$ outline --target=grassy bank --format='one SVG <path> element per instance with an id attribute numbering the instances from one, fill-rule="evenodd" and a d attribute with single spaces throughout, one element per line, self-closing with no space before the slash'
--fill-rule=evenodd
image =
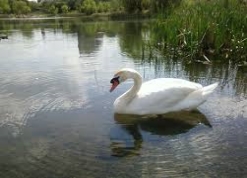
<path id="1" fill-rule="evenodd" d="M 235 0 L 229 0 L 221 1 L 223 0 L 208 1 L 204 0 L 196 1 L 183 0 L 180 5 L 164 13 L 159 14 L 153 29 L 152 44 L 155 48 L 162 51 L 166 55 L 177 58 L 183 58 L 193 60 L 198 60 L 210 62 L 212 60 L 228 60 L 230 59 L 236 62 L 242 62 L 247 60 L 247 5 Z"/>

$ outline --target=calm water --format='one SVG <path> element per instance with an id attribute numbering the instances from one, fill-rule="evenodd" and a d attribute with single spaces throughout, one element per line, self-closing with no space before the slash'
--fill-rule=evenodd
<path id="1" fill-rule="evenodd" d="M 83 22 L 79 19 L 60 20 L 20 21 L 0 21 L 0 33 L 7 33 L 10 39 L 0 40 L 0 178 L 30 177 L 37 178 L 66 178 L 125 177 L 131 178 L 144 177 L 244 177 L 247 173 L 247 76 L 246 69 L 233 65 L 216 64 L 212 65 L 194 64 L 185 64 L 178 60 L 171 60 L 158 57 L 152 60 L 146 56 L 142 57 L 142 41 L 148 40 L 151 24 L 147 22 Z M 133 116 L 119 115 L 114 115 L 112 105 L 116 97 L 128 89 L 132 85 L 131 81 L 122 85 L 112 93 L 109 93 L 110 84 L 109 82 L 115 71 L 123 67 L 131 67 L 139 71 L 143 76 L 144 80 L 160 77 L 172 77 L 188 79 L 205 85 L 215 82 L 220 82 L 220 86 L 205 104 L 201 105 L 198 112 L 188 113 L 177 113 L 178 117 L 164 116 L 160 118 L 138 118 Z"/>

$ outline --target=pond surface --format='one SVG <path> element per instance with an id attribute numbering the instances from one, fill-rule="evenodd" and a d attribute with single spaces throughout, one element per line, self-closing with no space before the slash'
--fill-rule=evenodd
<path id="1" fill-rule="evenodd" d="M 0 33 L 8 35 L 8 39 L 0 40 L 0 178 L 30 177 L 37 178 L 65 178 L 126 177 L 130 178 L 145 177 L 243 177 L 247 174 L 247 77 L 246 68 L 230 65 L 217 64 L 207 65 L 196 63 L 189 63 L 160 57 L 150 58 L 143 55 L 142 44 L 150 35 L 151 23 L 146 21 L 140 22 L 84 22 L 79 19 L 54 19 L 56 20 L 0 21 Z M 113 93 L 109 93 L 110 81 L 115 71 L 123 67 L 129 67 L 138 70 L 145 80 L 161 77 L 171 77 L 188 79 L 206 85 L 216 82 L 221 84 L 205 104 L 199 107 L 197 112 L 177 113 L 176 120 L 169 116 L 162 116 L 162 118 L 138 118 L 133 116 L 113 114 L 113 103 L 115 99 L 132 85 L 131 81 L 119 86 Z"/>

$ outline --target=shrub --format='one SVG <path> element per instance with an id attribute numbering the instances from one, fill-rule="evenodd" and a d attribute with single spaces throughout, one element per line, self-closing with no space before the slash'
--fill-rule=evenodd
<path id="1" fill-rule="evenodd" d="M 31 8 L 28 6 L 26 2 L 22 1 L 14 1 L 12 7 L 12 9 L 13 13 L 18 14 L 26 14 L 30 12 L 31 12 Z"/>
<path id="2" fill-rule="evenodd" d="M 10 11 L 10 7 L 8 3 L 8 0 L 0 0 L 0 14 L 3 13 L 4 14 L 5 13 L 9 13 Z"/>
<path id="3" fill-rule="evenodd" d="M 55 5 L 51 5 L 53 6 L 50 6 L 49 11 L 48 9 L 49 13 L 56 15 L 58 13 L 58 9 L 59 8 L 55 7 Z"/>
<path id="4" fill-rule="evenodd" d="M 114 12 L 118 12 L 120 9 L 120 12 L 123 8 L 122 3 L 118 0 L 111 0 L 110 3 L 110 11 Z"/>
<path id="5" fill-rule="evenodd" d="M 98 11 L 99 12 L 109 12 L 110 10 L 110 3 L 108 2 L 99 2 L 98 5 L 98 9 L 97 7 Z"/>
<path id="6" fill-rule="evenodd" d="M 125 10 L 126 11 L 130 13 L 132 13 L 136 11 L 141 11 L 142 9 L 142 0 L 122 0 L 123 5 Z"/>
<path id="7" fill-rule="evenodd" d="M 66 14 L 67 12 L 68 14 L 69 9 L 70 8 L 66 5 L 63 5 L 61 8 L 62 13 Z"/>
<path id="8" fill-rule="evenodd" d="M 97 10 L 96 4 L 94 0 L 84 0 L 81 7 L 81 12 L 83 12 L 87 14 L 88 15 L 89 15 L 96 12 Z"/>

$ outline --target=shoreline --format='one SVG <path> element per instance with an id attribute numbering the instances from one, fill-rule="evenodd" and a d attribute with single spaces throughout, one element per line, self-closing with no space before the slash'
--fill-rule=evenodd
<path id="1" fill-rule="evenodd" d="M 17 16 L 12 14 L 8 15 L 4 15 L 0 14 L 0 20 L 37 20 L 56 19 L 75 18 L 83 18 L 86 20 L 111 20 L 120 19 L 118 20 L 125 19 L 143 19 L 150 18 L 153 16 L 149 13 L 137 13 L 133 14 L 121 13 L 97 13 L 89 15 L 83 14 L 84 13 L 78 14 L 80 13 L 76 14 L 68 14 L 54 15 L 56 16 L 49 14 L 37 14 L 23 15 L 19 15 Z"/>

